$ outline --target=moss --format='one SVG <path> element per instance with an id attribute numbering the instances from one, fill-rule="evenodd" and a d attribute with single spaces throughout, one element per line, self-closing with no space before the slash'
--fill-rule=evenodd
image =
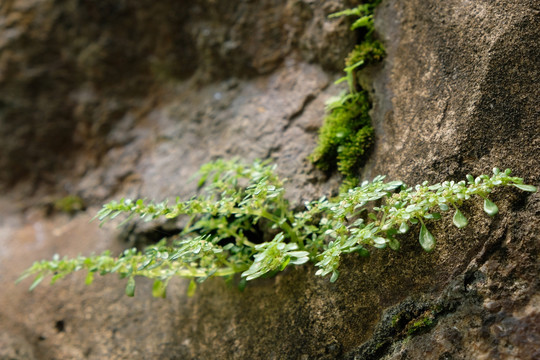
<path id="1" fill-rule="evenodd" d="M 323 125 L 320 131 L 319 140 L 319 144 L 310 157 L 317 167 L 326 172 L 331 172 L 337 169 L 346 177 L 353 176 L 362 159 L 361 155 L 365 154 L 368 149 L 371 145 L 373 130 L 368 112 L 371 105 L 366 91 L 362 91 L 355 94 L 351 94 L 345 97 L 341 97 L 328 104 L 328 112 Z"/>
<path id="2" fill-rule="evenodd" d="M 393 316 L 392 317 L 392 327 L 397 330 L 401 329 L 404 326 L 401 324 L 403 321 L 404 316 L 404 312 L 403 311 Z"/>
<path id="3" fill-rule="evenodd" d="M 62 198 L 58 199 L 53 202 L 53 207 L 55 211 L 69 214 L 73 214 L 77 212 L 85 209 L 85 205 L 83 199 L 75 195 L 69 195 Z"/>
<path id="4" fill-rule="evenodd" d="M 362 164 L 364 157 L 372 142 L 374 130 L 369 124 L 361 128 L 355 133 L 351 134 L 338 149 L 338 171 L 343 174 L 349 176 L 353 176 L 356 169 Z"/>
<path id="5" fill-rule="evenodd" d="M 392 316 L 391 320 L 391 324 L 395 331 L 404 335 L 412 336 L 426 331 L 430 329 L 434 324 L 438 311 L 429 309 L 419 315 L 413 311 L 403 310 Z"/>
<path id="6" fill-rule="evenodd" d="M 355 65 L 362 61 L 366 64 L 372 64 L 381 61 L 385 55 L 385 50 L 381 42 L 377 40 L 369 39 L 355 46 L 355 47 L 348 55 L 345 61 L 346 68 Z"/>
<path id="7" fill-rule="evenodd" d="M 360 70 L 371 64 L 381 61 L 385 55 L 385 51 L 381 42 L 373 38 L 372 10 L 378 1 L 361 5 L 357 8 L 348 10 L 338 13 L 332 17 L 354 15 L 362 19 L 369 19 L 362 25 L 364 29 L 361 42 L 351 51 L 345 60 L 345 76 L 337 82 L 348 82 L 348 90 L 338 97 L 331 99 L 327 106 L 327 113 L 319 133 L 319 144 L 309 158 L 318 168 L 328 173 L 338 170 L 345 177 L 342 192 L 358 184 L 357 175 L 359 170 L 366 160 L 369 149 L 373 143 L 374 137 L 374 131 L 369 114 L 371 107 L 371 101 L 367 92 L 363 89 L 358 81 L 357 75 Z"/>
<path id="8" fill-rule="evenodd" d="M 430 329 L 434 324 L 434 317 L 432 313 L 428 311 L 419 318 L 412 321 L 407 325 L 406 329 L 407 335 L 411 336 L 417 334 L 422 333 Z"/>

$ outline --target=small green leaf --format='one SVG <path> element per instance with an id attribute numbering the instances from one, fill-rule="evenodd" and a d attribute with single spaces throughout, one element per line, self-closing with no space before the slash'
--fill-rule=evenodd
<path id="1" fill-rule="evenodd" d="M 363 65 L 364 64 L 364 60 L 361 60 L 356 63 L 352 65 L 345 68 L 343 69 L 347 72 L 349 72 Z"/>
<path id="2" fill-rule="evenodd" d="M 55 284 L 58 280 L 65 276 L 66 275 L 61 273 L 59 274 L 55 274 L 51 279 L 50 283 L 51 285 Z"/>
<path id="3" fill-rule="evenodd" d="M 242 292 L 245 290 L 247 283 L 247 279 L 245 278 L 241 278 L 238 285 L 239 290 Z"/>
<path id="4" fill-rule="evenodd" d="M 405 184 L 401 181 L 393 181 L 385 184 L 385 190 L 388 191 L 394 190 L 401 186 L 402 186 Z"/>
<path id="5" fill-rule="evenodd" d="M 94 279 L 94 274 L 96 273 L 92 272 L 88 272 L 87 277 L 86 275 L 85 283 L 86 285 L 90 285 L 92 284 Z"/>
<path id="6" fill-rule="evenodd" d="M 145 268 L 151 263 L 153 259 L 152 257 L 148 257 L 137 269 L 139 271 L 143 270 Z"/>
<path id="7" fill-rule="evenodd" d="M 339 272 L 336 270 L 335 269 L 332 273 L 332 275 L 330 279 L 330 282 L 333 283 L 337 280 L 339 276 Z"/>
<path id="8" fill-rule="evenodd" d="M 347 81 L 347 77 L 343 77 L 339 79 L 334 82 L 335 85 L 336 83 L 336 85 L 343 82 Z"/>
<path id="9" fill-rule="evenodd" d="M 285 261 L 284 260 L 280 266 L 280 271 L 283 271 L 287 266 L 291 260 L 290 256 L 288 257 L 287 257 Z"/>
<path id="10" fill-rule="evenodd" d="M 43 279 L 44 278 L 44 274 L 42 273 L 35 278 L 29 289 L 29 291 L 33 291 L 39 284 Z"/>
<path id="11" fill-rule="evenodd" d="M 424 218 L 429 219 L 436 220 L 440 220 L 441 218 L 441 217 L 440 213 L 436 212 L 432 213 L 430 213 L 425 215 Z"/>
<path id="12" fill-rule="evenodd" d="M 383 245 L 387 243 L 387 240 L 385 238 L 379 237 L 375 237 L 373 240 L 375 244 L 379 245 Z"/>
<path id="13" fill-rule="evenodd" d="M 429 252 L 433 250 L 436 242 L 434 237 L 428 230 L 424 224 L 422 222 L 422 226 L 420 232 L 419 241 L 422 247 L 425 251 Z"/>
<path id="14" fill-rule="evenodd" d="M 464 228 L 468 224 L 468 220 L 459 209 L 457 209 L 453 217 L 453 222 L 456 227 L 460 228 Z"/>
<path id="15" fill-rule="evenodd" d="M 360 246 L 357 251 L 357 254 L 358 252 L 359 256 L 364 257 L 368 257 L 370 255 L 369 250 L 368 250 L 365 248 Z"/>
<path id="16" fill-rule="evenodd" d="M 399 250 L 400 246 L 400 245 L 399 241 L 394 238 L 390 238 L 388 244 L 390 248 L 391 249 L 395 251 Z"/>
<path id="17" fill-rule="evenodd" d="M 135 285 L 136 285 L 134 277 L 130 277 L 128 280 L 125 291 L 125 294 L 130 297 L 133 297 L 135 293 Z"/>
<path id="18" fill-rule="evenodd" d="M 536 192 L 537 190 L 537 188 L 535 186 L 523 184 L 513 184 L 513 185 L 521 190 L 531 192 Z"/>
<path id="19" fill-rule="evenodd" d="M 157 281 L 154 281 L 152 289 L 152 296 L 158 298 L 156 297 L 166 298 L 166 285 L 163 281 L 159 280 L 155 280 Z"/>
<path id="20" fill-rule="evenodd" d="M 496 204 L 489 200 L 490 199 L 485 198 L 484 201 L 484 210 L 489 216 L 493 216 L 497 214 L 499 210 Z"/>
<path id="21" fill-rule="evenodd" d="M 19 283 L 23 280 L 29 276 L 30 276 L 30 274 L 28 270 L 28 269 L 15 281 L 15 284 L 17 284 Z"/>
<path id="22" fill-rule="evenodd" d="M 368 15 L 360 18 L 357 20 L 352 24 L 350 29 L 353 30 L 354 30 L 361 27 L 367 27 L 371 26 L 372 22 L 372 15 Z"/>
<path id="23" fill-rule="evenodd" d="M 442 203 L 438 205 L 440 206 L 438 207 L 442 210 L 440 211 L 445 211 L 449 210 L 449 206 L 446 204 Z"/>
<path id="24" fill-rule="evenodd" d="M 189 297 L 193 297 L 195 293 L 197 286 L 197 285 L 194 279 L 192 279 L 188 287 L 187 296 Z"/>
<path id="25" fill-rule="evenodd" d="M 200 188 L 204 185 L 207 179 L 208 174 L 203 175 L 201 178 L 200 178 L 198 182 L 197 187 Z"/>
<path id="26" fill-rule="evenodd" d="M 409 227 L 407 223 L 408 222 L 404 222 L 400 225 L 399 230 L 399 232 L 403 234 L 407 233 L 409 229 Z"/>
<path id="27" fill-rule="evenodd" d="M 307 257 L 301 257 L 291 261 L 292 264 L 297 265 L 301 265 L 309 261 L 309 257 L 305 256 Z"/>

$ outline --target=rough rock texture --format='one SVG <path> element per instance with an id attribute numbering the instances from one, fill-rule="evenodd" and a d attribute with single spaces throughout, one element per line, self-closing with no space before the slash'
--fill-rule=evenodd
<path id="1" fill-rule="evenodd" d="M 418 230 L 402 240 L 401 252 L 377 251 L 370 258 L 344 257 L 338 283 L 315 277 L 312 265 L 287 271 L 273 279 L 254 281 L 243 293 L 215 278 L 199 287 L 194 298 L 186 298 L 186 282 L 174 281 L 165 300 L 150 298 L 150 284 L 141 278 L 135 299 L 123 296 L 123 281 L 105 277 L 86 288 L 81 274 L 27 294 L 26 284 L 15 286 L 12 281 L 35 260 L 58 254 L 71 256 L 130 246 L 117 238 L 118 230 L 87 223 L 101 201 L 120 196 L 159 198 L 193 194 L 196 184 L 185 182 L 200 165 L 216 156 L 273 157 L 288 182 L 291 200 L 296 204 L 336 189 L 337 178 L 325 179 L 303 159 L 314 148 L 326 98 L 340 91 L 331 83 L 353 39 L 344 20 L 326 20 L 326 14 L 350 5 L 339 1 L 99 1 L 9 0 L 0 4 L 0 181 L 7 190 L 0 201 L 0 359 L 231 359 L 534 359 L 540 357 L 540 299 L 539 270 L 540 196 L 506 188 L 493 194 L 501 213 L 493 219 L 482 213 L 480 202 L 464 209 L 471 222 L 467 229 L 455 230 L 448 219 L 428 226 L 439 240 L 436 251 L 423 253 L 416 240 Z M 540 9 L 535 1 L 384 0 L 376 12 L 375 23 L 389 53 L 382 65 L 363 74 L 373 93 L 376 143 L 362 176 L 366 178 L 382 173 L 411 183 L 463 178 L 465 174 L 488 173 L 493 166 L 510 167 L 528 183 L 540 183 L 540 110 L 538 106 L 540 67 Z M 51 202 L 69 193 L 82 197 L 89 209 L 73 217 L 51 211 Z"/>
<path id="2" fill-rule="evenodd" d="M 191 77 L 190 89 L 195 90 L 195 85 L 231 78 L 248 78 L 271 72 L 280 66 L 287 67 L 283 60 L 296 58 L 319 63 L 326 70 L 335 71 L 341 68 L 343 59 L 354 40 L 344 21 L 328 21 L 325 15 L 343 8 L 343 1 L 314 2 L 288 1 L 243 1 L 227 2 L 210 0 L 173 2 L 110 0 L 96 2 L 44 0 L 7 0 L 0 4 L 0 138 L 0 167 L 7 169 L 0 174 L 0 184 L 14 185 L 23 177 L 31 179 L 30 193 L 38 186 L 56 186 L 64 176 L 80 176 L 102 164 L 103 154 L 112 148 L 126 145 L 108 136 L 117 123 L 127 116 L 143 117 L 149 111 L 156 109 L 166 95 L 177 95 L 165 83 L 174 88 L 183 79 Z M 85 167 L 72 155 L 75 149 L 86 156 Z"/>

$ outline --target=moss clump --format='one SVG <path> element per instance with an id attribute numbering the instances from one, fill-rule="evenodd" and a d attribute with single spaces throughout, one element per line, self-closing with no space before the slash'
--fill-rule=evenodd
<path id="1" fill-rule="evenodd" d="M 373 10 L 380 1 L 371 1 L 354 8 L 330 15 L 330 17 L 349 16 L 357 16 L 358 18 L 350 28 L 354 30 L 359 29 L 361 41 L 349 54 L 345 61 L 345 76 L 338 80 L 337 83 L 346 81 L 348 85 L 348 90 L 337 97 L 330 99 L 326 106 L 327 114 L 319 133 L 319 144 L 309 158 L 318 168 L 328 173 L 338 170 L 345 178 L 342 191 L 354 187 L 358 184 L 357 175 L 359 169 L 365 161 L 368 151 L 374 141 L 374 130 L 368 113 L 371 107 L 371 102 L 367 91 L 362 88 L 357 79 L 357 72 L 369 65 L 381 61 L 385 54 L 384 48 L 381 42 L 373 38 Z"/>
<path id="2" fill-rule="evenodd" d="M 310 158 L 320 169 L 327 172 L 331 172 L 337 169 L 341 173 L 346 177 L 353 177 L 357 168 L 361 163 L 362 157 L 372 143 L 373 130 L 368 112 L 371 105 L 366 90 L 356 93 L 332 99 L 327 105 L 328 113 L 319 134 L 319 144 L 312 154 Z"/>
<path id="3" fill-rule="evenodd" d="M 69 195 L 62 198 L 55 200 L 53 204 L 54 211 L 59 212 L 70 214 L 73 214 L 77 212 L 85 209 L 85 205 L 83 199 L 75 195 Z"/>
<path id="4" fill-rule="evenodd" d="M 409 323 L 406 328 L 407 335 L 411 336 L 417 334 L 424 332 L 430 329 L 434 324 L 434 315 L 429 311 L 424 314 L 418 319 Z"/>
<path id="5" fill-rule="evenodd" d="M 410 321 L 410 315 L 408 315 L 406 311 L 402 311 L 392 316 L 392 327 L 396 329 L 396 330 L 400 330 L 402 328 L 406 325 L 406 323 Z"/>
<path id="6" fill-rule="evenodd" d="M 366 64 L 370 64 L 375 63 L 380 61 L 384 58 L 385 54 L 385 50 L 381 42 L 377 40 L 370 39 L 364 41 L 356 46 L 348 55 L 345 61 L 346 67 L 350 67 L 362 62 Z"/>
<path id="7" fill-rule="evenodd" d="M 404 335 L 410 336 L 422 333 L 428 330 L 434 325 L 436 316 L 437 316 L 437 311 L 433 310 L 428 310 L 420 315 L 415 315 L 414 312 L 402 311 L 394 315 L 391 322 L 394 329 Z"/>

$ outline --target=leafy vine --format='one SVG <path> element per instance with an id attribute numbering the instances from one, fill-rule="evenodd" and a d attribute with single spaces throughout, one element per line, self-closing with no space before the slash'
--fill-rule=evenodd
<path id="1" fill-rule="evenodd" d="M 185 201 L 178 198 L 171 204 L 166 201 L 158 203 L 142 200 L 123 199 L 105 204 L 96 216 L 102 223 L 124 214 L 127 219 L 138 217 L 145 221 L 188 217 L 188 223 L 180 234 L 163 240 L 141 252 L 134 248 L 126 250 L 118 257 L 106 252 L 100 255 L 70 259 L 56 256 L 51 260 L 36 262 L 20 277 L 35 276 L 31 289 L 35 288 L 47 275 L 52 275 L 52 283 L 69 274 L 83 269 L 87 271 L 86 284 L 92 283 L 95 274 L 104 275 L 117 272 L 122 278 L 127 278 L 126 295 L 134 296 L 136 275 L 155 279 L 152 292 L 154 296 L 165 296 L 168 282 L 173 277 L 191 278 L 190 295 L 195 289 L 197 283 L 212 277 L 232 278 L 236 274 L 241 274 L 240 286 L 245 286 L 246 281 L 273 275 L 287 267 L 312 262 L 318 268 L 316 275 L 329 276 L 332 283 L 338 279 L 341 255 L 348 253 L 367 255 L 372 248 L 400 250 L 399 234 L 407 233 L 411 225 L 420 225 L 419 243 L 425 251 L 432 251 L 436 244 L 435 238 L 426 226 L 426 222 L 442 219 L 440 212 L 453 211 L 453 224 L 460 229 L 469 223 L 460 209 L 463 203 L 479 196 L 484 202 L 484 210 L 490 217 L 498 213 L 498 207 L 487 197 L 496 187 L 511 186 L 530 192 L 537 191 L 536 187 L 524 184 L 521 178 L 511 176 L 511 170 L 501 171 L 495 167 L 492 176 L 482 175 L 475 178 L 468 174 L 466 180 L 458 182 L 451 181 L 430 185 L 426 182 L 409 188 L 401 181 L 384 182 L 384 176 L 378 176 L 370 182 L 366 181 L 332 199 L 323 198 L 306 203 L 303 211 L 296 212 L 291 209 L 284 195 L 283 183 L 274 172 L 275 166 L 259 161 L 249 166 L 236 161 L 219 160 L 202 166 L 199 185 L 204 187 L 204 194 Z M 260 228 L 273 235 L 268 241 L 248 238 L 247 233 L 256 233 Z"/>

